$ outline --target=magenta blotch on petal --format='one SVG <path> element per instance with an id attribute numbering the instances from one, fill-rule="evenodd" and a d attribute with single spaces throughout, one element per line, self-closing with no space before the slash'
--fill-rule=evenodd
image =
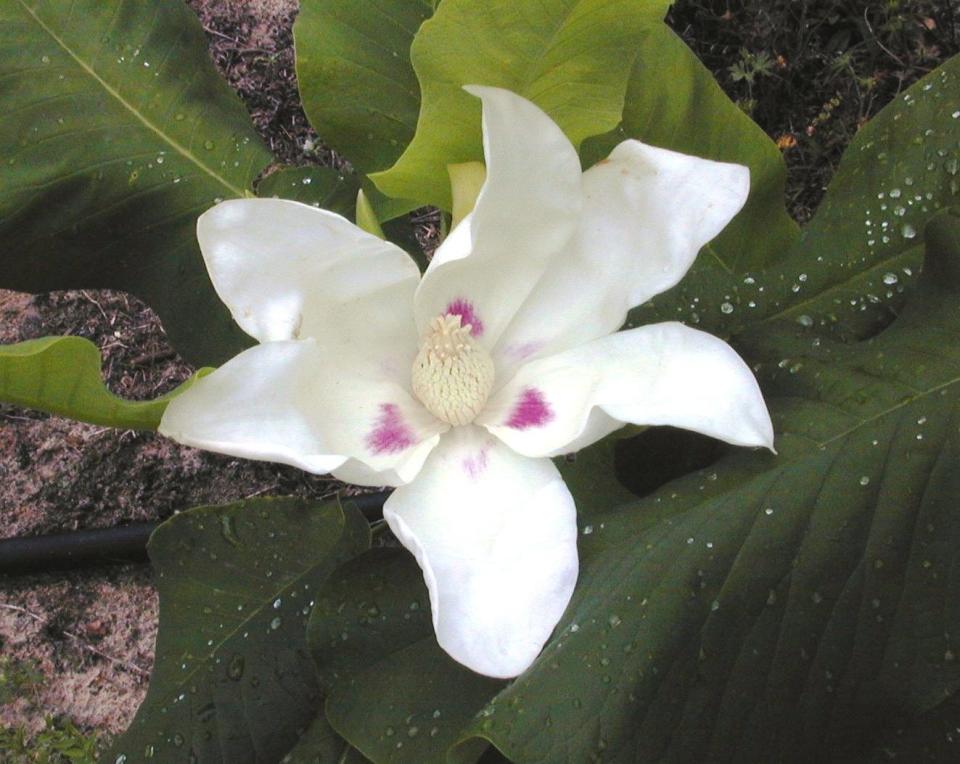
<path id="1" fill-rule="evenodd" d="M 393 453 L 398 453 L 416 444 L 416 438 L 404 421 L 396 404 L 384 403 L 380 405 L 380 412 L 374 428 L 366 437 L 367 446 L 374 454 Z"/>
<path id="2" fill-rule="evenodd" d="M 457 298 L 449 303 L 445 311 L 445 315 L 458 315 L 461 319 L 461 326 L 471 325 L 470 333 L 472 337 L 477 337 L 483 334 L 484 328 L 483 323 L 477 315 L 471 302 L 462 298 Z"/>
<path id="3" fill-rule="evenodd" d="M 479 478 L 486 470 L 488 466 L 488 450 L 485 446 L 478 453 L 465 457 L 462 461 L 462 466 L 465 472 L 470 478 L 475 479 Z"/>
<path id="4" fill-rule="evenodd" d="M 555 415 L 539 389 L 531 387 L 526 387 L 522 391 L 519 399 L 506 423 L 508 427 L 521 430 L 542 426 L 551 421 Z"/>

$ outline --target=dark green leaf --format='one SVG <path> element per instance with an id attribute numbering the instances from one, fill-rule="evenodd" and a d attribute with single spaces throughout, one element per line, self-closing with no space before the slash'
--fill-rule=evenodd
<path id="1" fill-rule="evenodd" d="M 367 761 L 337 734 L 327 721 L 325 715 L 320 711 L 301 736 L 294 747 L 282 758 L 282 764 L 332 764 L 359 764 Z"/>
<path id="2" fill-rule="evenodd" d="M 1 0 L 0 7 L 0 232 L 6 254 L 0 265 L 0 286 L 30 292 L 86 287 L 123 289 L 137 294 L 157 310 L 176 348 L 197 365 L 220 363 L 248 343 L 212 290 L 195 239 L 196 218 L 218 198 L 243 196 L 271 156 L 260 143 L 239 100 L 214 69 L 201 27 L 193 13 L 179 1 L 146 3 L 141 0 Z"/>
<path id="3" fill-rule="evenodd" d="M 138 761 L 151 757 L 164 762 L 247 762 L 276 761 L 292 747 L 320 708 L 322 694 L 305 641 L 306 624 L 318 589 L 336 565 L 362 551 L 369 545 L 368 526 L 362 516 L 348 506 L 342 511 L 336 503 L 318 504 L 299 499 L 256 499 L 220 507 L 203 507 L 178 515 L 160 527 L 151 538 L 148 550 L 156 570 L 160 599 L 160 620 L 155 665 L 148 694 L 130 728 L 115 745 L 107 760 Z"/>
<path id="4" fill-rule="evenodd" d="M 929 255 L 922 288 L 897 322 L 878 336 L 850 346 L 791 322 L 766 323 L 740 339 L 747 355 L 755 360 L 774 415 L 780 456 L 740 451 L 621 510 L 595 515 L 581 537 L 581 574 L 574 600 L 544 652 L 531 669 L 499 693 L 462 734 L 470 757 L 478 740 L 491 740 L 514 761 L 808 760 L 857 756 L 882 731 L 927 713 L 960 688 L 960 613 L 955 561 L 960 535 L 956 498 L 960 491 L 960 288 L 960 218 L 947 214 L 928 228 Z M 388 676 L 408 692 L 418 671 L 429 677 L 434 707 L 443 708 L 459 699 L 462 669 L 427 657 L 429 642 L 426 619 L 417 627 L 401 608 L 424 593 L 417 569 L 410 557 L 356 563 L 325 588 L 323 611 L 343 620 L 328 624 L 319 659 L 327 661 L 331 716 L 337 729 L 376 760 L 389 760 L 386 729 L 431 703 L 387 695 Z"/>
<path id="5" fill-rule="evenodd" d="M 152 430 L 156 429 L 168 401 L 191 385 L 195 377 L 161 398 L 149 401 L 132 401 L 119 398 L 107 390 L 101 378 L 101 358 L 98 348 L 90 341 L 79 337 L 47 337 L 10 345 L 0 345 L 0 401 L 105 426 Z"/>
<path id="6" fill-rule="evenodd" d="M 440 762 L 467 723 L 504 684 L 476 674 L 454 662 L 439 648 L 433 635 L 428 595 L 418 566 L 404 550 L 379 548 L 357 558 L 338 570 L 318 595 L 317 606 L 309 624 L 308 641 L 329 694 L 325 712 L 335 730 L 375 762 Z M 454 761 L 475 762 L 487 746 L 480 740 L 461 748 Z"/>
<path id="7" fill-rule="evenodd" d="M 576 146 L 585 138 L 614 128 L 620 121 L 627 81 L 641 30 L 661 20 L 670 2 L 633 2 L 629 0 L 548 0 L 533 4 L 499 0 L 478 3 L 467 0 L 445 0 L 431 19 L 423 24 L 413 41 L 411 56 L 421 90 L 422 103 L 413 140 L 392 169 L 370 176 L 384 194 L 451 209 L 447 164 L 482 160 L 479 100 L 466 93 L 461 86 L 472 84 L 504 87 L 534 101 L 552 117 Z"/>
<path id="8" fill-rule="evenodd" d="M 305 167 L 286 167 L 272 173 L 257 184 L 257 196 L 265 198 L 280 198 L 298 201 L 340 214 L 351 221 L 355 220 L 356 197 L 361 185 L 354 174 L 342 174 L 333 168 L 312 166 Z"/>
<path id="9" fill-rule="evenodd" d="M 960 58 L 954 58 L 910 88 L 867 124 L 853 140 L 813 221 L 785 259 L 762 271 L 732 275 L 717 263 L 702 255 L 697 266 L 674 290 L 630 312 L 631 326 L 675 318 L 727 337 L 759 322 L 787 318 L 801 324 L 826 328 L 839 337 L 863 339 L 889 323 L 903 303 L 903 286 L 912 281 L 920 269 L 923 227 L 938 210 L 960 201 L 960 116 Z"/>
<path id="10" fill-rule="evenodd" d="M 955 501 L 960 492 L 960 298 L 960 217 L 944 216 L 930 225 L 925 283 L 901 319 L 881 335 L 851 347 L 786 323 L 760 329 L 744 342 L 758 366 L 775 418 L 780 456 L 739 454 L 668 486 L 650 498 L 603 517 L 581 543 L 582 567 L 576 595 L 557 633 L 533 668 L 498 696 L 473 733 L 490 739 L 516 761 L 601 758 L 608 761 L 807 760 L 853 755 L 885 728 L 931 710 L 960 687 L 960 598 L 955 570 L 960 527 Z"/>

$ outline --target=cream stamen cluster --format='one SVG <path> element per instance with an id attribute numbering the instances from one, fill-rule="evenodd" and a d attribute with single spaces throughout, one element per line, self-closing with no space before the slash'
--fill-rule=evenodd
<path id="1" fill-rule="evenodd" d="M 453 425 L 467 425 L 478 416 L 486 402 L 494 382 L 494 364 L 486 350 L 472 338 L 470 325 L 461 326 L 461 317 L 456 314 L 435 317 L 430 324 L 412 367 L 412 387 L 418 398 L 433 415 Z"/>

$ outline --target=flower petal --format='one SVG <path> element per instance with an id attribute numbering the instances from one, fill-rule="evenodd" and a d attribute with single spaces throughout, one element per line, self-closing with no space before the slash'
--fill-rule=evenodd
<path id="1" fill-rule="evenodd" d="M 619 422 L 647 425 L 668 425 L 693 430 L 740 446 L 763 446 L 773 449 L 773 428 L 759 387 L 750 369 L 729 345 L 714 336 L 673 322 L 652 325 L 610 335 L 558 354 L 529 362 L 493 397 L 477 421 L 518 452 L 530 456 L 551 456 L 589 445 L 590 432 L 600 438 L 611 429 L 591 415 L 595 407 Z"/>
<path id="2" fill-rule="evenodd" d="M 261 342 L 314 337 L 323 327 L 334 325 L 343 341 L 362 341 L 397 322 L 412 323 L 411 304 L 420 274 L 410 257 L 399 248 L 365 232 L 337 214 L 292 201 L 276 199 L 236 199 L 220 203 L 199 217 L 197 229 L 200 246 L 216 291 L 243 330 Z"/>
<path id="3" fill-rule="evenodd" d="M 416 556 L 428 587 L 438 642 L 453 658 L 477 672 L 496 677 L 514 677 L 526 669 L 535 659 L 568 604 L 578 573 L 576 520 L 573 500 L 555 466 L 547 459 L 529 459 L 519 456 L 480 428 L 467 426 L 445 433 L 415 482 L 397 489 L 386 502 L 383 516 L 402 543 Z"/>
<path id="4" fill-rule="evenodd" d="M 493 355 L 499 374 L 507 378 L 525 357 L 543 357 L 610 333 L 622 326 L 630 309 L 678 283 L 693 262 L 699 250 L 721 231 L 745 204 L 749 191 L 749 168 L 706 160 L 627 140 L 616 147 L 610 156 L 583 174 L 584 207 L 579 229 L 505 330 Z"/>
<path id="5" fill-rule="evenodd" d="M 575 230 L 581 207 L 580 164 L 575 150 L 558 126 L 534 104 L 508 91 L 490 87 L 471 86 L 466 89 L 482 99 L 486 179 L 472 213 L 458 225 L 437 252 L 417 291 L 415 311 L 421 334 L 434 316 L 467 310 L 474 321 L 475 335 L 490 346 L 544 273 L 552 257 L 561 250 Z"/>
<path id="6" fill-rule="evenodd" d="M 286 463 L 317 474 L 343 467 L 350 456 L 376 471 L 392 470 L 404 482 L 413 478 L 447 426 L 434 419 L 393 377 L 346 346 L 323 346 L 313 339 L 265 343 L 246 350 L 172 400 L 165 411 L 158 431 L 181 443 L 234 456 Z"/>

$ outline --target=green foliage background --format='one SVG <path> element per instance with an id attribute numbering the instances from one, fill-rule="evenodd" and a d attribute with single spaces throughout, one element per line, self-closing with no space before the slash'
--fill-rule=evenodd
<path id="1" fill-rule="evenodd" d="M 480 678 L 446 658 L 433 638 L 427 596 L 414 560 L 402 550 L 372 547 L 367 523 L 353 507 L 278 499 L 191 510 L 165 523 L 149 544 L 161 594 L 161 627 L 150 692 L 133 725 L 107 756 L 115 761 L 478 761 L 536 761 L 871 760 L 891 750 L 915 757 L 942 751 L 960 680 L 955 559 L 960 535 L 956 390 L 960 375 L 960 221 L 955 212 L 960 161 L 960 63 L 953 59 L 912 86 L 856 135 L 813 221 L 801 233 L 783 208 L 785 168 L 779 151 L 661 20 L 670 3 L 651 0 L 548 0 L 529 8 L 510 3 L 305 0 L 295 31 L 304 108 L 325 140 L 352 159 L 358 174 L 287 167 L 254 184 L 269 159 L 236 99 L 210 65 L 198 23 L 180 3 L 0 1 L 0 233 L 10 254 L 0 262 L 0 286 L 28 290 L 105 285 L 139 293 L 159 311 L 178 349 L 200 363 L 218 363 L 247 345 L 213 294 L 193 238 L 195 216 L 218 198 L 256 194 L 300 199 L 353 216 L 356 191 L 364 186 L 384 221 L 425 202 L 449 208 L 443 165 L 481 157 L 477 105 L 459 87 L 472 81 L 508 86 L 536 101 L 566 129 L 588 167 L 626 137 L 751 166 L 752 197 L 735 223 L 707 247 L 681 286 L 631 313 L 630 325 L 677 318 L 730 339 L 756 370 L 774 417 L 779 456 L 712 449 L 702 469 L 661 475 L 642 496 L 631 495 L 615 477 L 637 474 L 648 432 L 627 443 L 605 442 L 563 467 L 581 507 L 581 577 L 574 600 L 537 663 L 511 684 Z M 99 380 L 97 350 L 78 338 L 52 338 L 0 348 L 0 399 L 102 424 L 154 428 L 165 402 L 127 403 L 110 395 Z M 769 76 L 757 60 L 743 55 L 736 83 Z M 677 434 L 679 452 L 695 441 Z"/>

